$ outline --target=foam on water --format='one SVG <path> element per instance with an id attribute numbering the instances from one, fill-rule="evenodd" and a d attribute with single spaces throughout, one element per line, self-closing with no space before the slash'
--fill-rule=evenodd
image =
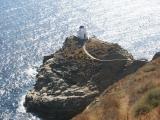
<path id="1" fill-rule="evenodd" d="M 133 54 L 135 58 L 146 58 L 150 60 L 155 53 L 160 50 L 160 0 L 90 0 L 86 1 L 82 0 L 1 0 L 0 3 L 0 50 L 0 89 L 0 119 L 5 120 L 37 120 L 38 118 L 29 113 L 25 113 L 23 106 L 24 96 L 28 90 L 32 88 L 35 82 L 36 67 L 43 63 L 42 62 L 43 56 L 54 52 L 61 47 L 63 42 L 67 36 L 75 34 L 79 26 L 83 24 L 87 27 L 89 34 L 110 42 L 114 42 L 119 44 Z"/>
<path id="2" fill-rule="evenodd" d="M 28 76 L 29 77 L 34 79 L 37 73 L 37 69 L 36 68 L 38 67 L 30 66 L 29 67 L 29 68 L 25 70 L 25 72 Z"/>
<path id="3" fill-rule="evenodd" d="M 17 112 L 22 113 L 26 113 L 26 110 L 24 106 L 23 105 L 25 101 L 25 96 L 24 94 L 21 98 L 19 103 L 18 104 Z"/>

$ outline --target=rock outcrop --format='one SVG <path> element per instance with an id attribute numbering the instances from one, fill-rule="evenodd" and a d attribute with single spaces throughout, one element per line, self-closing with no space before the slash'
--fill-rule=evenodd
<path id="1" fill-rule="evenodd" d="M 100 97 L 96 98 L 82 113 L 72 119 L 75 120 L 159 120 L 160 118 L 160 56 L 158 52 L 153 58 L 153 60 L 142 67 L 136 72 L 123 78 L 113 85 L 111 86 L 102 93 Z"/>
<path id="2" fill-rule="evenodd" d="M 90 38 L 86 43 L 86 47 L 87 51 L 95 57 L 99 59 L 131 59 L 129 60 L 104 62 L 95 60 L 86 55 L 84 51 L 82 46 L 80 46 L 78 42 L 78 37 L 72 36 L 65 40 L 63 47 L 55 53 L 51 55 L 44 57 L 43 63 L 40 67 L 37 76 L 37 80 L 33 90 L 29 91 L 26 96 L 24 104 L 28 112 L 32 112 L 47 120 L 68 120 L 84 110 L 94 99 L 96 97 L 100 95 L 106 88 L 114 83 L 126 75 L 134 72 L 140 67 L 147 63 L 143 61 L 134 60 L 131 54 L 130 54 L 125 50 L 118 45 L 119 44 L 114 44 L 100 41 L 96 38 Z"/>
<path id="3" fill-rule="evenodd" d="M 160 57 L 160 52 L 157 52 L 153 57 L 152 61 L 153 60 L 156 59 Z"/>

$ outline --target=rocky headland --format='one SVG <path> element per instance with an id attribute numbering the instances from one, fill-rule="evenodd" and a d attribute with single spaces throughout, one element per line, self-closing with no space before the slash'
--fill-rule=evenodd
<path id="1" fill-rule="evenodd" d="M 74 36 L 67 37 L 61 49 L 53 54 L 44 57 L 43 63 L 40 67 L 38 73 L 36 77 L 37 81 L 33 89 L 28 92 L 26 96 L 24 105 L 27 111 L 31 112 L 36 114 L 45 120 L 69 120 L 73 118 L 75 120 L 135 120 L 130 117 L 133 110 L 132 106 L 149 90 L 159 85 L 158 81 L 160 77 L 158 73 L 160 72 L 159 69 L 160 65 L 159 52 L 154 56 L 154 60 L 150 62 L 143 60 L 135 60 L 131 54 L 117 44 L 110 43 L 102 41 L 96 38 L 91 38 L 86 41 L 85 48 L 92 56 L 101 60 L 122 59 L 124 60 L 106 61 L 100 61 L 91 57 L 86 54 L 83 47 L 79 45 L 78 38 Z M 158 120 L 157 118 L 152 120 Z"/>

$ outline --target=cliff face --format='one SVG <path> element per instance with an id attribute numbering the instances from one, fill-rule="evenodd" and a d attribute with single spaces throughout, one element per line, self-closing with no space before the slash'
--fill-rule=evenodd
<path id="1" fill-rule="evenodd" d="M 159 120 L 160 118 L 160 55 L 158 52 L 153 58 L 153 60 L 145 65 L 136 72 L 132 74 L 125 77 L 113 85 L 103 92 L 101 96 L 92 102 L 80 115 L 76 116 L 73 120 Z"/>
<path id="2" fill-rule="evenodd" d="M 39 71 L 37 75 L 37 80 L 33 90 L 29 91 L 26 96 L 24 104 L 28 112 L 33 112 L 45 119 L 50 120 L 48 119 L 54 120 L 52 119 L 59 120 L 68 120 L 84 110 L 94 99 L 94 98 L 102 93 L 106 88 L 114 83 L 126 75 L 136 71 L 140 67 L 142 66 L 147 62 L 143 61 L 134 61 L 132 55 L 118 45 L 105 42 L 105 43 L 95 38 L 91 38 L 87 41 L 85 46 L 86 50 L 96 58 L 105 60 L 108 59 L 131 59 L 131 61 L 124 60 L 122 61 L 116 61 L 104 62 L 93 59 L 87 55 L 84 51 L 83 47 L 79 45 L 77 37 L 71 36 L 65 40 L 63 47 L 55 53 L 49 56 L 44 57 L 43 65 L 40 66 Z"/>

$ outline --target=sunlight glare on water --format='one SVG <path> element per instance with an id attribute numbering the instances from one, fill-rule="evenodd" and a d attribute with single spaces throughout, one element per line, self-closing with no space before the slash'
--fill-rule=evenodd
<path id="1" fill-rule="evenodd" d="M 0 56 L 0 106 L 0 119 L 5 120 L 38 120 L 38 118 L 29 113 L 26 113 L 23 105 L 24 97 L 27 91 L 32 88 L 35 82 L 36 69 L 42 62 L 44 55 L 48 55 L 59 49 L 62 45 L 66 37 L 73 34 L 76 34 L 76 31 L 81 24 L 86 26 L 90 36 L 94 35 L 103 40 L 120 44 L 120 45 L 128 50 L 136 59 L 143 57 L 150 60 L 154 54 L 160 50 L 160 0 L 87 0 L 19 0 L 0 0 Z"/>

